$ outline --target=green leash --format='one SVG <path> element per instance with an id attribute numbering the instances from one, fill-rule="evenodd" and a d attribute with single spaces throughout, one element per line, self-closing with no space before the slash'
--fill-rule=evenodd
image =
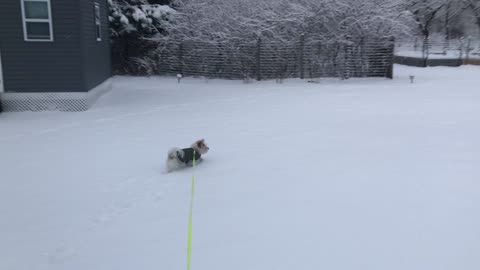
<path id="1" fill-rule="evenodd" d="M 191 260 L 191 255 L 192 235 L 192 219 L 193 211 L 194 193 L 195 181 L 194 176 L 195 162 L 196 164 L 195 155 L 195 151 L 194 149 L 193 158 L 193 168 L 191 186 L 190 209 L 189 212 L 188 237 L 187 252 L 187 270 L 190 270 Z"/>

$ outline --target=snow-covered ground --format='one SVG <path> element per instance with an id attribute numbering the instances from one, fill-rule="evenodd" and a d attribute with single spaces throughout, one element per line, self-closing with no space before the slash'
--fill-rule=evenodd
<path id="1" fill-rule="evenodd" d="M 188 213 L 192 168 L 166 175 L 162 173 L 166 151 L 173 146 L 189 146 L 196 138 L 205 137 L 212 150 L 195 170 L 196 185 L 193 232 L 192 270 L 282 270 L 305 269 L 356 270 L 479 270 L 480 264 L 480 67 L 466 66 L 455 68 L 440 67 L 425 69 L 395 66 L 395 80 L 380 79 L 322 80 L 317 84 L 292 79 L 280 85 L 270 81 L 250 84 L 235 81 L 187 79 L 178 85 L 174 78 L 115 78 L 114 90 L 103 97 L 91 111 L 80 113 L 45 112 L 41 113 L 1 113 L 0 119 L 0 270 L 120 270 L 124 269 L 161 270 L 185 269 Z M 409 75 L 415 75 L 415 84 L 409 84 Z"/>

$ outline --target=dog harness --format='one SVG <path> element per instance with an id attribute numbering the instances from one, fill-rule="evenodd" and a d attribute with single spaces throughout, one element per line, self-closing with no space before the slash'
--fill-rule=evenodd
<path id="1" fill-rule="evenodd" d="M 195 159 L 197 162 L 201 158 L 201 154 L 196 151 L 192 148 L 184 148 L 186 149 L 182 149 L 183 153 L 183 158 L 179 150 L 177 153 L 177 159 L 181 162 L 187 164 L 187 165 L 192 163 L 195 155 Z"/>

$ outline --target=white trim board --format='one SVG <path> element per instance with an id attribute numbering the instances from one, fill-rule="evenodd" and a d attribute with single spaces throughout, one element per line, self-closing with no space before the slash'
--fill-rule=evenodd
<path id="1" fill-rule="evenodd" d="M 102 32 L 101 13 L 101 6 L 98 2 L 94 2 L 94 16 L 95 30 L 96 40 L 97 42 L 101 42 L 102 40 Z M 98 12 L 98 18 L 97 15 L 97 10 Z"/>
<path id="2" fill-rule="evenodd" d="M 88 92 L 38 92 L 26 93 L 14 92 L 0 93 L 0 102 L 4 111 L 85 111 L 92 107 L 95 102 L 104 94 L 110 90 L 112 86 L 112 79 L 110 78 L 105 81 Z"/>
<path id="3" fill-rule="evenodd" d="M 5 92 L 4 87 L 4 81 L 3 72 L 2 65 L 1 50 L 0 51 L 0 93 L 1 93 Z"/>

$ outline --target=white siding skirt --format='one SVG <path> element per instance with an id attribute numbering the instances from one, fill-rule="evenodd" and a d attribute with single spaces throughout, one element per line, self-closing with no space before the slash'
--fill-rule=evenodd
<path id="1" fill-rule="evenodd" d="M 112 79 L 110 78 L 92 89 L 88 92 L 58 92 L 26 93 L 14 93 L 8 92 L 4 93 L 0 93 L 0 102 L 4 111 L 85 111 L 92 107 L 95 102 L 104 94 L 112 89 Z"/>

